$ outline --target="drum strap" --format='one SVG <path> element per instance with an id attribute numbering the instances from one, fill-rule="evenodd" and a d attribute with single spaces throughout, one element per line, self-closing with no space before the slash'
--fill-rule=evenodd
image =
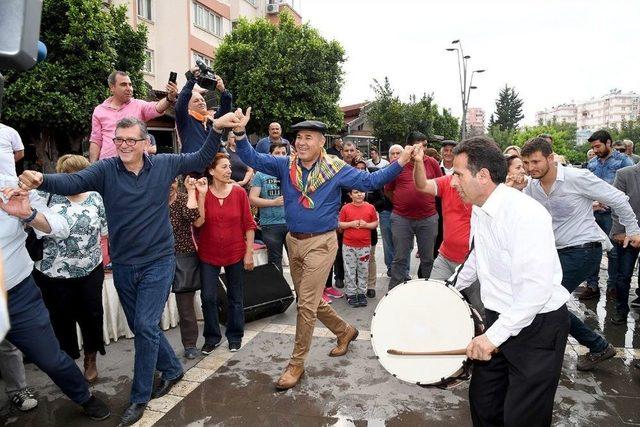
<path id="1" fill-rule="evenodd" d="M 445 285 L 455 288 L 460 272 L 463 268 L 471 253 L 474 249 L 475 248 L 474 241 L 475 237 L 474 239 L 473 237 L 470 245 L 470 249 L 463 262 L 456 270 L 455 274 L 449 279 L 445 281 Z"/>

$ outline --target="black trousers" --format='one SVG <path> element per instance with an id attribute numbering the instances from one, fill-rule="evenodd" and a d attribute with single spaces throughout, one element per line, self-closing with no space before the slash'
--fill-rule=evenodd
<path id="1" fill-rule="evenodd" d="M 45 275 L 34 269 L 33 278 L 40 289 L 45 305 L 49 312 L 52 327 L 63 351 L 67 353 L 71 358 L 76 359 L 80 358 L 76 324 L 79 324 L 82 336 L 84 353 L 100 352 L 103 356 L 105 352 L 103 334 L 103 317 L 102 294 L 104 275 L 102 262 L 88 275 L 83 277 L 70 279 L 54 278 Z"/>
<path id="2" fill-rule="evenodd" d="M 525 328 L 516 336 L 510 338 L 500 346 L 500 351 L 487 362 L 474 362 L 469 392 L 472 420 L 474 426 L 551 426 L 554 399 L 560 376 L 569 329 L 569 313 L 564 305 L 555 311 L 537 315 L 529 326 Z M 485 309 L 487 325 L 491 325 L 498 319 L 498 313 Z"/>

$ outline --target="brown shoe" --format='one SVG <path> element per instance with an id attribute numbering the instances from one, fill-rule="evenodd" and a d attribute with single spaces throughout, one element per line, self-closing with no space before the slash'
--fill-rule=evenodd
<path id="1" fill-rule="evenodd" d="M 330 351 L 329 356 L 334 357 L 342 356 L 347 353 L 350 342 L 355 340 L 359 336 L 359 331 L 352 326 L 348 326 L 346 333 L 342 337 L 338 337 L 338 342 L 337 346 Z"/>
<path id="2" fill-rule="evenodd" d="M 586 288 L 583 292 L 578 295 L 579 300 L 587 300 L 597 298 L 601 295 L 599 289 L 594 290 L 594 289 L 590 287 L 586 287 Z"/>
<path id="3" fill-rule="evenodd" d="M 91 353 L 85 353 L 84 362 L 84 376 L 86 381 L 91 384 L 97 380 L 98 376 L 97 368 L 96 364 L 96 360 L 97 352 Z"/>
<path id="4" fill-rule="evenodd" d="M 606 292 L 607 301 L 615 301 L 617 298 L 617 289 L 615 288 L 608 288 Z"/>
<path id="5" fill-rule="evenodd" d="M 277 390 L 282 391 L 295 387 L 304 373 L 304 367 L 301 365 L 295 365 L 289 364 L 284 372 L 281 376 L 277 381 L 275 385 Z"/>

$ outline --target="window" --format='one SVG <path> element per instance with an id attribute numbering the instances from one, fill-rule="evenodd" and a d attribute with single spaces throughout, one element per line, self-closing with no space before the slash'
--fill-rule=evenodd
<path id="1" fill-rule="evenodd" d="M 222 17 L 212 11 L 197 3 L 193 3 L 194 8 L 193 12 L 193 22 L 195 26 L 217 36 L 222 36 Z"/>
<path id="2" fill-rule="evenodd" d="M 257 0 L 246 0 L 248 3 L 255 7 L 257 4 Z"/>
<path id="3" fill-rule="evenodd" d="M 153 50 L 147 49 L 145 49 L 145 60 L 143 68 L 144 73 L 154 74 L 154 54 Z"/>
<path id="4" fill-rule="evenodd" d="M 138 16 L 139 16 L 150 21 L 152 21 L 151 5 L 152 0 L 137 0 L 137 2 Z"/>
<path id="5" fill-rule="evenodd" d="M 196 60 L 199 60 L 206 64 L 207 66 L 211 67 L 212 65 L 212 59 L 210 58 L 195 52 L 193 52 L 193 56 L 194 64 Z"/>

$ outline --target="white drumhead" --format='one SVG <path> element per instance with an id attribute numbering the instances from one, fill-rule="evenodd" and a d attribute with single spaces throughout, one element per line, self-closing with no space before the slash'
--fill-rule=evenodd
<path id="1" fill-rule="evenodd" d="M 392 355 L 387 353 L 388 349 L 417 352 L 452 350 L 466 348 L 474 336 L 474 323 L 469 306 L 459 292 L 440 281 L 419 279 L 406 282 L 393 288 L 379 303 L 375 310 L 371 325 L 371 341 L 374 351 L 383 367 L 394 376 L 404 381 L 416 384 L 433 384 L 452 376 L 463 366 L 466 356 L 418 356 Z"/>

